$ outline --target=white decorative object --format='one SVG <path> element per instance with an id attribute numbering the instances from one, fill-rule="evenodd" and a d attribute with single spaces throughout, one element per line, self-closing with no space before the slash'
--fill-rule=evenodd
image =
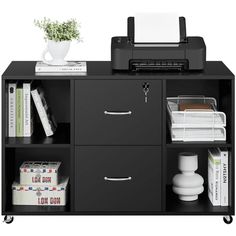
<path id="1" fill-rule="evenodd" d="M 173 192 L 179 195 L 179 199 L 185 201 L 191 201 L 196 200 L 198 199 L 198 195 L 202 193 L 204 189 L 203 185 L 204 181 L 202 177 L 198 174 L 194 172 L 198 169 L 198 158 L 197 154 L 188 152 L 183 152 L 179 154 L 178 165 L 179 170 L 183 173 L 179 174 L 176 174 L 172 180 L 173 184 Z"/>
<path id="2" fill-rule="evenodd" d="M 24 161 L 20 167 L 20 184 L 23 185 L 36 185 L 40 186 L 44 185 L 49 186 L 54 186 L 58 185 L 58 176 L 59 168 L 61 164 L 61 162 L 49 162 L 33 161 L 35 162 L 26 161 L 25 163 Z"/>
<path id="3" fill-rule="evenodd" d="M 72 41 L 59 41 L 57 42 L 52 40 L 48 40 L 47 48 L 44 51 L 42 55 L 42 59 L 44 63 L 51 65 L 67 65 L 67 61 L 64 60 L 64 59 L 68 52 L 70 47 L 70 42 Z M 46 58 L 46 54 L 49 53 L 51 54 L 52 60 L 47 60 Z"/>
<path id="4" fill-rule="evenodd" d="M 42 205 L 49 206 L 47 205 L 54 206 L 62 206 L 66 205 L 66 201 L 67 199 L 66 197 L 67 189 L 69 178 L 64 178 L 59 185 L 54 186 L 42 185 L 38 186 L 32 185 L 21 185 L 20 183 L 14 182 L 12 185 L 12 204 L 15 205 Z"/>

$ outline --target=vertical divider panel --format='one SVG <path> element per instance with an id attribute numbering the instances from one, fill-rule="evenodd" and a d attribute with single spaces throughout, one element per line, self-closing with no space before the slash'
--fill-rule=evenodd
<path id="1" fill-rule="evenodd" d="M 6 80 L 2 79 L 2 162 L 1 160 L 2 168 L 2 211 L 3 213 L 6 209 L 6 181 L 5 176 L 6 178 L 5 165 L 6 165 L 5 160 L 5 138 L 7 134 L 6 135 L 6 130 L 5 128 L 7 124 L 6 123 L 6 117 L 5 113 L 7 112 L 6 107 L 6 87 L 5 81 Z"/>
<path id="2" fill-rule="evenodd" d="M 231 166 L 230 171 L 231 171 L 230 175 L 231 179 L 230 180 L 231 184 L 230 189 L 230 193 L 229 193 L 231 197 L 230 205 L 233 213 L 234 211 L 235 213 L 235 78 L 232 78 L 231 83 L 231 100 L 232 98 L 231 107 L 231 131 L 230 129 L 231 135 L 231 142 L 232 146 L 231 151 L 231 158 L 230 156 L 231 163 L 230 161 Z"/>
<path id="3" fill-rule="evenodd" d="M 162 164 L 162 211 L 165 211 L 166 209 L 166 169 L 167 163 L 166 165 L 167 160 L 166 155 L 167 155 L 166 146 L 166 81 L 164 78 L 162 81 L 162 156 L 161 160 Z"/>
<path id="4" fill-rule="evenodd" d="M 74 83 L 75 85 L 75 81 L 74 79 L 70 79 L 70 211 L 74 211 L 75 207 L 75 140 L 74 142 L 75 136 L 75 98 L 74 96 L 75 92 L 75 88 Z"/>

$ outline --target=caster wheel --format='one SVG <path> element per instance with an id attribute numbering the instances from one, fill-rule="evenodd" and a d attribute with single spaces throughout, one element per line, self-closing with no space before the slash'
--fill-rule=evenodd
<path id="1" fill-rule="evenodd" d="M 227 224 L 231 224 L 233 222 L 233 218 L 230 214 L 229 216 L 225 216 L 223 217 L 223 221 Z"/>
<path id="2" fill-rule="evenodd" d="M 4 222 L 7 224 L 11 224 L 13 222 L 14 218 L 15 217 L 11 216 L 6 215 L 4 218 Z"/>

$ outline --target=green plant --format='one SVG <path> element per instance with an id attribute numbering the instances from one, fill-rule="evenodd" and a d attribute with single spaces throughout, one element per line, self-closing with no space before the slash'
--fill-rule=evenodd
<path id="1" fill-rule="evenodd" d="M 57 21 L 51 21 L 50 19 L 46 18 L 42 19 L 44 20 L 34 20 L 34 24 L 45 32 L 45 39 L 57 41 L 57 42 L 62 41 L 69 41 L 74 39 L 78 40 L 80 39 L 80 35 L 79 28 L 80 26 L 78 22 L 74 19 L 69 20 L 61 23 Z"/>

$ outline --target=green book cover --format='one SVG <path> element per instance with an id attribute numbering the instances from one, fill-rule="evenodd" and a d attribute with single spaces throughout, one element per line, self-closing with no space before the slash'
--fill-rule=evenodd
<path id="1" fill-rule="evenodd" d="M 18 85 L 16 91 L 16 136 L 18 137 L 22 137 L 24 133 L 23 130 L 23 89 L 22 85 Z"/>

